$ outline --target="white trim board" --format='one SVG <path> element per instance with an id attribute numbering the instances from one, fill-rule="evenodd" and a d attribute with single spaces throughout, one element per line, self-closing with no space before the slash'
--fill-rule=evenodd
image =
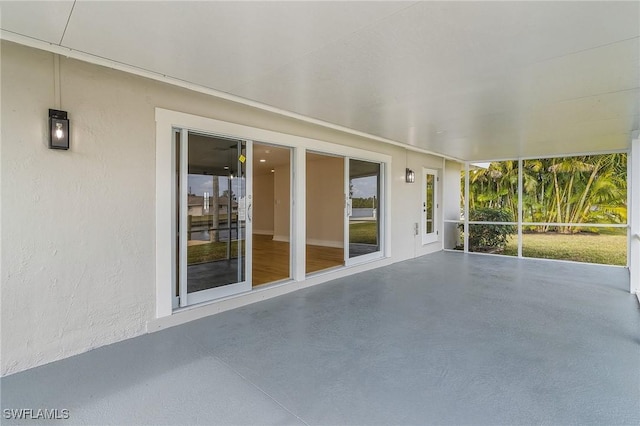
<path id="1" fill-rule="evenodd" d="M 344 248 L 344 243 L 341 241 L 324 240 L 318 239 L 307 239 L 307 240 L 306 244 L 309 245 L 326 247 L 337 248 Z"/>

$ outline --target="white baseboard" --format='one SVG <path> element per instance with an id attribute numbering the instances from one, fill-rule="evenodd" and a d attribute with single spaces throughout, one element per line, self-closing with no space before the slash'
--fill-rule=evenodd
<path id="1" fill-rule="evenodd" d="M 285 235 L 274 235 L 273 237 L 273 241 L 285 242 L 289 242 L 289 236 Z"/>
<path id="2" fill-rule="evenodd" d="M 274 233 L 274 231 L 272 230 L 258 230 L 254 229 L 253 232 L 253 234 L 262 235 L 273 235 Z"/>
<path id="3" fill-rule="evenodd" d="M 338 248 L 343 248 L 345 244 L 341 241 L 322 240 L 318 239 L 307 239 L 306 243 L 309 245 Z"/>

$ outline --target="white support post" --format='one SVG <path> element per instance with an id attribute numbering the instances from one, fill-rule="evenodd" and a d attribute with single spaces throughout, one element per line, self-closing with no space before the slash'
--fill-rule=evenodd
<path id="1" fill-rule="evenodd" d="M 293 256 L 292 260 L 293 272 L 293 279 L 299 282 L 304 281 L 306 277 L 306 175 L 306 149 L 300 147 L 294 149 L 294 161 L 291 181 L 293 189 L 293 200 L 292 219 L 293 223 L 291 240 L 293 243 Z"/>
<path id="2" fill-rule="evenodd" d="M 464 208 L 464 253 L 469 253 L 469 196 L 470 192 L 469 187 L 469 164 L 468 160 L 465 164 L 465 190 L 464 199 L 465 203 Z"/>
<path id="3" fill-rule="evenodd" d="M 523 161 L 520 157 L 518 160 L 518 201 L 517 238 L 518 239 L 517 254 L 519 258 L 523 258 L 522 242 L 523 244 L 523 224 L 522 226 L 523 218 Z"/>
<path id="4" fill-rule="evenodd" d="M 631 144 L 630 158 L 628 158 L 629 163 L 628 190 L 630 198 L 630 215 L 627 216 L 630 220 L 629 247 L 630 293 L 637 294 L 640 300 L 640 138 L 636 135 Z"/>

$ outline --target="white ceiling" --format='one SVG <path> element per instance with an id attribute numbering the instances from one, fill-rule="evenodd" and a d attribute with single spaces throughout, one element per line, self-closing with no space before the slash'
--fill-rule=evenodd
<path id="1" fill-rule="evenodd" d="M 627 149 L 632 131 L 640 127 L 640 2 L 174 2 L 97 2 L 93 1 L 29 2 L 0 2 L 1 24 L 3 38 L 29 37 L 176 78 L 359 131 L 458 158 L 470 160 Z"/>

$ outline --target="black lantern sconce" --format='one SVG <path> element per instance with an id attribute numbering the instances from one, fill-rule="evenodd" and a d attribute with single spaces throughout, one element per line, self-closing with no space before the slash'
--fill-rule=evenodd
<path id="1" fill-rule="evenodd" d="M 407 183 L 414 183 L 415 181 L 415 172 L 412 170 L 408 168 L 406 168 L 406 174 L 405 178 Z"/>
<path id="2" fill-rule="evenodd" d="M 69 135 L 69 121 L 67 117 L 67 112 L 53 109 L 49 109 L 49 149 L 57 149 L 68 150 L 70 138 Z"/>

